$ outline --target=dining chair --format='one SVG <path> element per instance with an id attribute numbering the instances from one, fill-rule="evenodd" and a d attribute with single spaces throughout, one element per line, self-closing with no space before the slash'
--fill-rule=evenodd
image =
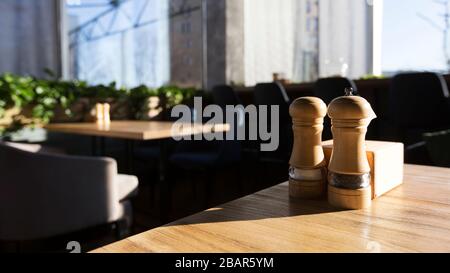
<path id="1" fill-rule="evenodd" d="M 241 159 L 241 145 L 240 141 L 236 139 L 236 131 L 240 125 L 239 118 L 235 115 L 234 130 L 234 140 L 192 141 L 185 140 L 178 143 L 173 153 L 169 159 L 170 163 L 176 167 L 190 173 L 197 172 L 202 172 L 206 178 L 212 178 L 205 182 L 205 197 L 204 207 L 208 207 L 213 193 L 213 186 L 215 175 L 218 171 L 234 166 L 235 174 L 240 192 L 242 188 L 238 163 Z M 214 86 L 211 92 L 214 103 L 218 105 L 222 108 L 224 118 L 226 105 L 239 105 L 240 101 L 232 87 L 225 85 Z M 190 182 L 194 184 L 192 189 L 195 194 L 196 191 L 195 181 Z"/>
<path id="2" fill-rule="evenodd" d="M 223 108 L 227 107 L 226 106 L 226 105 L 230 105 L 234 106 L 242 104 L 240 99 L 237 94 L 231 86 L 227 85 L 218 85 L 212 88 L 212 96 L 214 103 L 218 105 Z"/>
<path id="3" fill-rule="evenodd" d="M 70 233 L 105 224 L 114 224 L 117 229 L 117 236 L 121 238 L 128 234 L 132 219 L 132 209 L 130 199 L 137 193 L 138 181 L 134 176 L 118 174 L 116 161 L 110 158 L 96 157 L 71 156 L 60 153 L 56 153 L 39 145 L 18 144 L 0 141 L 0 240 L 12 242 L 46 239 Z"/>
<path id="4" fill-rule="evenodd" d="M 450 129 L 436 132 L 426 133 L 423 135 L 426 145 L 428 151 L 432 161 L 436 166 L 450 168 Z"/>
<path id="5" fill-rule="evenodd" d="M 358 94 L 356 85 L 352 80 L 347 78 L 341 77 L 330 77 L 328 78 L 322 78 L 317 80 L 314 85 L 314 95 L 324 101 L 326 105 L 329 105 L 332 100 L 345 94 L 345 88 L 353 88 L 355 96 Z M 328 140 L 333 139 L 331 129 L 331 120 L 327 115 L 324 119 L 324 128 L 322 134 L 322 140 Z"/>
<path id="6" fill-rule="evenodd" d="M 262 151 L 261 147 L 264 142 L 267 142 L 260 139 L 254 143 L 253 147 L 256 165 L 253 166 L 255 175 L 254 178 L 254 183 L 261 184 L 272 183 L 273 177 L 271 176 L 274 172 L 269 170 L 287 169 L 289 159 L 292 149 L 293 138 L 292 129 L 292 121 L 289 112 L 290 100 L 283 85 L 278 82 L 272 82 L 270 83 L 259 83 L 254 88 L 254 103 L 258 110 L 258 120 L 266 113 L 261 112 L 261 106 L 268 106 L 268 110 L 274 106 L 278 106 L 279 112 L 278 119 L 274 120 L 278 123 L 278 146 L 276 150 L 272 151 Z M 272 133 L 272 115 L 270 109 L 267 114 L 267 131 Z"/>
<path id="7" fill-rule="evenodd" d="M 278 106 L 279 110 L 279 116 L 277 120 L 279 127 L 279 145 L 277 151 L 267 152 L 261 152 L 260 147 L 261 141 L 256 148 L 257 156 L 259 161 L 263 161 L 285 163 L 287 162 L 291 152 L 292 146 L 292 122 L 289 113 L 290 100 L 283 85 L 278 82 L 272 82 L 270 83 L 260 83 L 255 86 L 254 91 L 254 102 L 258 109 L 261 106 Z M 271 114 L 268 110 L 268 131 L 272 131 L 271 124 Z M 258 111 L 258 118 L 261 118 L 262 113 Z"/>
<path id="8" fill-rule="evenodd" d="M 430 164 L 431 160 L 428 155 L 425 142 L 423 138 L 424 133 L 450 129 L 450 114 L 449 93 L 447 85 L 442 75 L 436 73 L 426 72 L 419 72 L 415 73 L 404 73 L 394 76 L 391 81 L 389 97 L 389 110 L 388 121 L 393 131 L 389 139 L 405 143 L 405 161 L 410 163 L 423 164 Z"/>

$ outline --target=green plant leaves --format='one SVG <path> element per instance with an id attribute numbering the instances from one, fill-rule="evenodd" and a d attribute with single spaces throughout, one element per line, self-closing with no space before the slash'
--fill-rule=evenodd
<path id="1" fill-rule="evenodd" d="M 165 86 L 155 89 L 142 85 L 130 89 L 116 87 L 116 81 L 106 85 L 89 86 L 86 82 L 77 80 L 67 81 L 58 79 L 53 71 L 45 70 L 50 79 L 39 79 L 27 76 L 20 76 L 9 73 L 0 75 L 0 119 L 2 119 L 7 109 L 15 107 L 22 109 L 27 108 L 32 110 L 19 115 L 27 116 L 25 120 L 20 116 L 15 116 L 12 123 L 6 128 L 0 126 L 0 134 L 8 132 L 13 132 L 27 126 L 34 126 L 38 123 L 48 123 L 53 116 L 56 107 L 61 107 L 64 113 L 69 116 L 73 114 L 70 108 L 73 103 L 78 99 L 83 98 L 87 98 L 93 103 L 100 102 L 123 101 L 128 104 L 135 118 L 136 112 L 140 111 L 147 98 L 154 96 L 164 97 L 167 109 L 191 99 L 195 94 L 196 90 L 192 88 L 180 88 L 176 86 Z"/>

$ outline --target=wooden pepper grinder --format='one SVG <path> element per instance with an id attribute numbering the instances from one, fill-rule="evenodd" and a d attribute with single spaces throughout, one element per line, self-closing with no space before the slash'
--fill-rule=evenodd
<path id="1" fill-rule="evenodd" d="M 291 197 L 308 199 L 322 197 L 326 191 L 326 165 L 322 145 L 323 120 L 327 111 L 326 105 L 321 99 L 314 97 L 304 97 L 296 100 L 290 105 L 289 112 L 292 118 L 293 126 L 294 140 L 293 149 L 290 160 L 289 179 L 289 193 Z"/>
<path id="2" fill-rule="evenodd" d="M 328 108 L 328 114 L 331 119 L 333 139 L 333 149 L 328 168 L 328 199 L 329 203 L 335 206 L 347 209 L 360 209 L 370 206 L 371 202 L 370 168 L 366 154 L 365 139 L 368 125 L 376 116 L 368 102 L 363 97 L 352 95 L 353 89 L 349 88 L 345 90 L 346 95 L 335 99 L 331 102 Z"/>

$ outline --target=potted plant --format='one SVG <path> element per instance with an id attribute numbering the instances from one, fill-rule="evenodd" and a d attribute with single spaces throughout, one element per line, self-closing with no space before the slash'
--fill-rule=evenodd
<path id="1" fill-rule="evenodd" d="M 141 120 L 160 120 L 164 119 L 165 101 L 163 97 L 158 94 L 158 90 L 152 89 L 144 85 L 139 86 L 131 89 L 129 95 L 130 104 L 132 108 L 132 112 L 134 113 L 134 118 Z"/>
<path id="2" fill-rule="evenodd" d="M 60 103 L 54 106 L 56 107 L 53 110 L 54 113 L 50 121 L 54 123 L 61 122 L 79 122 L 83 121 L 85 115 L 88 110 L 89 104 L 89 100 L 85 98 L 80 97 L 82 90 L 87 87 L 86 82 L 74 80 L 74 81 L 57 81 L 52 82 L 52 86 L 57 89 L 60 95 L 59 99 Z"/>

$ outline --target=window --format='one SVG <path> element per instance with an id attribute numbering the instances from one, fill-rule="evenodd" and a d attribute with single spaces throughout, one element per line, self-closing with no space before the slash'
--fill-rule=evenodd
<path id="1" fill-rule="evenodd" d="M 181 25 L 181 33 L 190 33 L 191 31 L 191 26 L 190 22 L 183 22 Z"/>
<path id="2" fill-rule="evenodd" d="M 309 82 L 318 78 L 340 74 L 354 79 L 373 72 L 371 65 L 373 58 L 371 24 L 373 1 L 363 0 L 261 0 L 227 1 L 226 5 L 221 1 L 195 0 L 66 0 L 70 42 L 70 76 L 96 84 L 116 81 L 119 86 L 133 86 L 144 84 L 155 87 L 169 83 L 184 86 L 212 88 L 216 84 L 232 83 L 250 86 L 260 82 L 271 81 L 275 72 L 293 82 Z M 213 20 L 205 20 L 203 11 Z"/>
<path id="3" fill-rule="evenodd" d="M 448 1 L 418 0 L 397 0 L 395 1 L 384 1 L 383 24 L 382 55 L 382 66 L 383 74 L 391 75 L 401 71 L 424 70 L 443 72 L 448 71 L 447 61 L 448 57 L 448 48 L 444 39 L 445 35 L 445 19 L 444 15 L 448 13 Z"/>
<path id="4" fill-rule="evenodd" d="M 157 87 L 171 83 L 183 86 L 191 86 L 200 87 L 202 83 L 202 23 L 201 0 L 122 0 L 118 1 L 104 0 L 66 0 L 67 29 L 69 40 L 69 71 L 70 77 L 87 81 L 92 84 L 108 84 L 114 81 L 119 86 L 131 87 L 143 84 L 153 87 Z M 188 71 L 193 76 L 189 79 L 184 79 Z M 183 56 L 190 56 L 185 60 Z"/>
<path id="5" fill-rule="evenodd" d="M 159 86 L 168 82 L 170 69 L 169 52 L 169 39 L 168 0 L 133 0 L 125 1 L 93 0 L 89 1 L 81 0 L 66 0 L 69 42 L 69 71 L 71 77 L 87 81 L 93 84 L 105 84 L 114 81 L 120 86 L 135 86 L 141 84 L 152 86 Z"/>

